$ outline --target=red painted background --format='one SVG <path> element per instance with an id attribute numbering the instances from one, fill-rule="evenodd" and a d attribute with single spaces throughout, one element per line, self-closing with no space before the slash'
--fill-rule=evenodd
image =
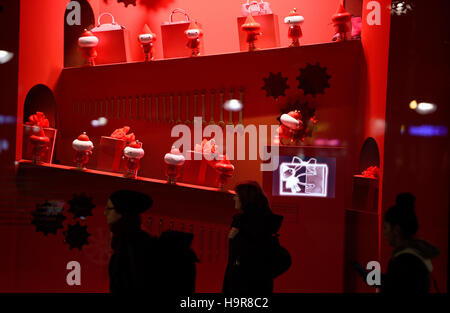
<path id="1" fill-rule="evenodd" d="M 407 162 L 397 173 L 398 159 L 407 160 L 411 153 L 422 155 L 418 162 L 425 164 L 428 156 L 406 147 L 400 151 L 393 149 L 399 141 L 394 131 L 386 132 L 385 126 L 401 124 L 400 117 L 411 118 L 393 108 L 410 99 L 401 99 L 397 84 L 402 81 L 401 74 L 388 81 L 388 68 L 389 58 L 399 58 L 391 53 L 389 42 L 399 37 L 392 36 L 389 1 L 381 1 L 381 25 L 369 26 L 365 21 L 368 1 L 363 1 L 363 21 L 362 40 L 338 44 L 329 42 L 333 33 L 329 18 L 336 10 L 337 1 L 326 0 L 298 3 L 294 1 L 272 1 L 272 10 L 279 16 L 281 47 L 288 46 L 287 30 L 281 19 L 295 6 L 305 18 L 302 44 L 317 44 L 294 49 L 278 49 L 247 53 L 225 54 L 239 50 L 236 18 L 240 13 L 240 1 L 175 1 L 151 10 L 139 6 L 124 8 L 122 4 L 89 1 L 96 17 L 104 10 L 113 13 L 119 23 L 129 29 L 131 37 L 131 61 L 142 61 L 142 51 L 135 39 L 146 22 L 159 37 L 154 49 L 156 59 L 162 59 L 160 24 L 168 19 L 169 10 L 176 7 L 186 8 L 204 27 L 205 56 L 197 59 L 160 60 L 150 64 L 136 63 L 101 66 L 96 68 L 79 68 L 63 69 L 63 45 L 65 1 L 41 1 L 21 0 L 19 6 L 9 6 L 8 25 L 20 19 L 20 32 L 11 32 L 11 51 L 20 52 L 8 65 L 9 80 L 17 89 L 2 84 L 8 105 L 2 108 L 2 114 L 18 115 L 18 125 L 2 125 L 11 144 L 9 151 L 0 153 L 6 185 L 2 215 L 4 223 L 1 228 L 2 241 L 7 257 L 0 261 L 1 291 L 107 291 L 105 254 L 98 256 L 95 248 L 108 246 L 107 231 L 103 222 L 103 206 L 110 189 L 123 186 L 132 186 L 160 193 L 159 200 L 169 206 L 172 193 L 165 185 L 149 182 L 126 182 L 113 176 L 75 174 L 65 168 L 36 169 L 25 164 L 20 165 L 17 178 L 13 176 L 13 162 L 21 157 L 22 121 L 25 99 L 30 89 L 40 83 L 49 87 L 56 99 L 56 126 L 59 131 L 55 157 L 64 165 L 71 165 L 72 151 L 69 143 L 82 131 L 87 131 L 97 147 L 101 135 L 108 135 L 114 129 L 127 123 L 143 142 L 146 154 L 140 175 L 164 180 L 162 157 L 173 141 L 168 137 L 172 125 L 165 123 L 150 123 L 136 119 L 110 117 L 105 128 L 91 128 L 90 122 L 97 115 L 77 113 L 73 102 L 88 97 L 98 99 L 109 97 L 193 91 L 198 89 L 245 88 L 244 124 L 277 124 L 276 118 L 288 99 L 297 97 L 315 107 L 320 124 L 312 139 L 306 143 L 313 146 L 316 139 L 338 139 L 347 153 L 342 165 L 342 193 L 338 202 L 296 201 L 289 203 L 287 208 L 274 202 L 274 210 L 286 215 L 286 221 L 282 233 L 282 241 L 299 261 L 276 282 L 276 291 L 372 291 L 359 282 L 344 286 L 345 281 L 356 279 L 352 273 L 345 269 L 349 256 L 343 252 L 347 249 L 362 263 L 378 259 L 385 264 L 390 252 L 388 248 L 381 250 L 380 215 L 400 191 L 411 190 L 416 194 L 420 207 L 419 220 L 423 220 L 420 235 L 435 242 L 442 252 L 436 264 L 435 273 L 442 291 L 446 286 L 448 200 L 445 196 L 445 175 L 440 178 L 442 190 L 437 191 L 432 211 L 425 211 L 428 192 L 420 187 L 426 185 L 427 173 L 412 171 L 413 165 Z M 212 238 L 225 236 L 232 205 L 229 195 L 202 190 L 181 188 L 176 191 L 187 198 L 186 202 L 197 215 L 193 217 L 175 208 L 170 212 L 156 207 L 152 221 L 163 219 L 164 223 L 173 221 L 176 228 L 190 224 L 204 231 L 193 247 L 206 258 L 199 266 L 198 291 L 218 291 L 225 263 L 226 245 L 221 245 Z M 93 244 L 82 252 L 71 251 L 62 243 L 63 235 L 45 237 L 30 225 L 29 215 L 37 202 L 47 199 L 69 199 L 74 191 L 83 191 L 95 187 L 100 189 L 94 200 L 98 206 L 88 223 L 93 233 Z M 352 175 L 357 174 L 359 156 L 364 140 L 369 137 L 376 139 L 380 153 L 383 189 L 380 185 L 378 212 L 352 211 Z M 325 95 L 305 96 L 297 89 L 299 69 L 309 63 L 326 67 L 331 80 Z M 288 94 L 277 101 L 265 97 L 262 78 L 270 73 L 281 73 L 288 78 Z M 81 288 L 68 287 L 65 283 L 65 263 L 78 258 L 87 268 Z M 250 178 L 263 182 L 258 162 L 235 162 L 236 175 L 227 187 L 231 188 L 238 181 Z M 310 268 L 326 266 L 332 258 L 330 284 L 320 284 L 322 274 L 314 275 Z M 317 241 L 343 249 L 332 249 L 333 255 L 309 254 L 303 250 L 314 250 Z M 438 155 L 443 153 L 441 141 L 423 141 L 421 147 Z M 340 222 L 331 224 L 329 216 L 319 216 L 333 205 Z M 407 182 L 397 185 L 399 174 L 409 178 L 412 173 L 418 175 L 415 186 Z M 223 203 L 218 214 L 211 202 Z M 206 116 L 209 121 L 209 96 L 207 96 Z M 428 73 L 425 68 L 420 68 L 414 75 Z M 95 155 L 89 165 L 96 165 Z M 199 196 L 204 197 L 195 209 Z"/>

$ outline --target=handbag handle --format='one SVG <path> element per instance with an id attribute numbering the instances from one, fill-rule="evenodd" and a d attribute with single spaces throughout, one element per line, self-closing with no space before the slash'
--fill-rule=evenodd
<path id="1" fill-rule="evenodd" d="M 185 18 L 186 16 L 186 21 L 190 22 L 190 18 L 186 11 L 180 8 L 175 8 L 177 9 L 172 10 L 172 12 L 171 12 L 169 20 L 170 20 L 170 23 L 173 23 L 173 15 L 176 13 L 180 13 L 184 14 Z"/>
<path id="2" fill-rule="evenodd" d="M 250 0 L 247 0 L 247 3 L 246 4 L 248 9 L 250 6 L 254 6 L 255 5 L 259 7 L 265 3 L 263 2 L 265 1 L 261 0 L 259 2 L 256 0 L 252 0 L 251 2 L 255 2 L 256 3 L 251 3 L 250 4 Z"/>
<path id="3" fill-rule="evenodd" d="M 116 25 L 116 23 L 114 17 L 111 13 L 107 12 L 100 14 L 98 18 L 98 23 L 97 27 L 101 25 L 101 21 L 100 23 L 102 17 L 105 15 L 107 15 L 111 16 L 112 20 L 112 24 L 115 25 Z"/>

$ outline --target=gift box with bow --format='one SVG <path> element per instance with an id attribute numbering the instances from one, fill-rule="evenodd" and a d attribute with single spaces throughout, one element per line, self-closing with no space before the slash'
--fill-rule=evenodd
<path id="1" fill-rule="evenodd" d="M 219 184 L 218 180 L 219 176 L 214 165 L 218 162 L 219 158 L 218 150 L 213 139 L 208 142 L 205 138 L 200 146 L 197 144 L 194 150 L 187 151 L 186 159 L 183 173 L 182 182 L 187 183 L 212 187 L 217 187 Z"/>
<path id="2" fill-rule="evenodd" d="M 125 126 L 122 128 L 117 129 L 109 136 L 102 136 L 100 142 L 100 146 L 98 150 L 97 169 L 100 170 L 114 172 L 125 172 L 125 162 L 122 157 L 124 148 L 130 143 L 134 141 L 135 137 L 134 133 L 127 134 L 131 127 Z"/>
<path id="3" fill-rule="evenodd" d="M 28 160 L 33 160 L 33 148 L 30 142 L 30 136 L 38 133 L 40 128 L 42 128 L 46 137 L 48 137 L 50 142 L 47 150 L 42 154 L 41 161 L 45 163 L 52 163 L 53 159 L 53 155 L 57 130 L 49 127 L 49 122 L 44 113 L 40 112 L 36 112 L 36 114 L 31 115 L 28 120 L 23 126 L 23 139 L 22 154 L 22 158 Z"/>
<path id="4" fill-rule="evenodd" d="M 328 173 L 328 164 L 319 164 L 315 158 L 311 158 L 306 161 L 296 156 L 289 162 L 281 163 L 279 167 L 279 175 L 280 179 L 279 194 L 286 196 L 299 196 L 322 197 L 327 197 Z"/>

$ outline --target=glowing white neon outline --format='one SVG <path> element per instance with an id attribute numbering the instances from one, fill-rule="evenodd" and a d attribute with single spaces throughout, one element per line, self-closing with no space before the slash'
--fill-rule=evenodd
<path id="1" fill-rule="evenodd" d="M 328 173 L 328 164 L 315 163 L 318 161 L 314 158 L 311 158 L 307 161 L 302 161 L 299 157 L 295 156 L 292 160 L 299 159 L 302 163 L 298 163 L 286 162 L 280 164 L 279 169 L 279 195 L 284 196 L 290 196 L 323 197 L 327 197 Z M 282 186 L 283 188 L 283 184 L 282 173 L 284 168 L 288 169 L 289 168 L 294 169 L 295 172 L 306 164 L 301 164 L 303 163 L 309 162 L 313 161 L 313 164 L 307 164 L 310 165 L 314 165 L 315 167 L 319 167 L 324 168 L 324 179 L 322 182 L 322 193 L 306 193 L 306 186 L 307 186 L 306 182 L 300 184 L 305 185 L 305 193 L 284 192 Z M 287 166 L 292 166 L 296 166 L 293 168 Z M 306 175 L 306 172 L 302 174 Z"/>

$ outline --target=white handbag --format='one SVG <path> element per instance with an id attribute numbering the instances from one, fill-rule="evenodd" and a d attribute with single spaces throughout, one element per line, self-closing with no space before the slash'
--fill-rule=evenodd
<path id="1" fill-rule="evenodd" d="M 242 5 L 242 12 L 243 16 L 247 16 L 250 14 L 254 16 L 257 15 L 272 14 L 272 11 L 268 2 L 261 0 L 259 2 L 255 0 L 247 0 L 247 2 L 243 4 Z"/>

